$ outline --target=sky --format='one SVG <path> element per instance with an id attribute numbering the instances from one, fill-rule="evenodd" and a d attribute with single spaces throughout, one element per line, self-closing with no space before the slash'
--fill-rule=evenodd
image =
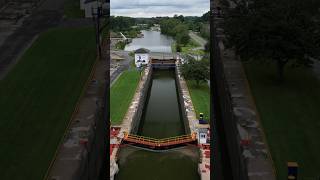
<path id="1" fill-rule="evenodd" d="M 210 10 L 210 0 L 110 0 L 110 14 L 116 16 L 144 17 L 168 16 L 170 17 L 176 14 L 186 16 L 200 16 L 206 12 Z"/>

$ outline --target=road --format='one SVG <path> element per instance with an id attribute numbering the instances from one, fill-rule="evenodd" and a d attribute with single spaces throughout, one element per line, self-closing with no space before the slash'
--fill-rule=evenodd
<path id="1" fill-rule="evenodd" d="M 111 85 L 115 79 L 124 71 L 130 68 L 130 63 L 133 59 L 133 57 L 129 56 L 129 52 L 127 51 L 117 51 L 111 50 L 110 53 L 114 53 L 123 57 L 124 59 L 125 60 L 117 61 L 111 60 L 111 66 L 115 65 L 115 64 L 119 63 L 119 67 L 111 74 L 110 75 L 110 79 Z"/>
<path id="2" fill-rule="evenodd" d="M 31 15 L 24 20 L 22 25 L 17 29 L 8 37 L 6 38 L 0 46 L 0 80 L 7 74 L 17 61 L 19 57 L 23 54 L 30 44 L 38 34 L 52 27 L 56 26 L 61 22 L 63 14 L 63 6 L 64 0 L 44 0 L 39 6 L 38 8 L 34 9 Z"/>
<path id="3" fill-rule="evenodd" d="M 200 47 L 199 48 L 195 48 L 194 50 L 199 49 L 203 49 L 203 50 L 205 49 L 205 45 L 207 42 L 206 40 L 199 36 L 195 33 L 191 31 L 189 31 L 189 36 L 195 41 L 199 44 L 200 44 Z"/>

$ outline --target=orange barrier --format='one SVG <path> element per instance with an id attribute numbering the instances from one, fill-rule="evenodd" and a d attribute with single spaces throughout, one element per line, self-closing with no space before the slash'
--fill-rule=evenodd
<path id="1" fill-rule="evenodd" d="M 174 137 L 159 139 L 141 136 L 125 133 L 124 132 L 124 136 L 123 140 L 127 142 L 140 144 L 143 145 L 154 148 L 155 147 L 165 147 L 177 145 L 194 142 L 196 141 L 196 135 L 195 133 L 188 135 L 183 135 Z"/>

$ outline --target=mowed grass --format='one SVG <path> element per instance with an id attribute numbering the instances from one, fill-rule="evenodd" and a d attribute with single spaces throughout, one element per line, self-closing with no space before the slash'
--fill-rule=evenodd
<path id="1" fill-rule="evenodd" d="M 115 125 L 121 124 L 124 117 L 127 111 L 135 93 L 138 84 L 140 79 L 140 72 L 136 70 L 127 70 L 129 71 L 124 71 L 112 86 L 111 88 L 110 95 L 110 110 L 111 122 L 114 126 Z"/>
<path id="2" fill-rule="evenodd" d="M 301 68 L 295 69 L 286 69 L 285 75 L 286 81 L 282 84 L 276 83 L 276 74 L 273 67 L 266 67 L 261 65 L 245 64 L 247 74 L 262 122 L 263 126 L 275 165 L 277 171 L 278 179 L 287 179 L 287 161 L 296 161 L 299 165 L 299 179 L 306 180 L 317 179 L 320 175 L 320 86 L 320 81 L 314 77 L 310 69 Z"/>
<path id="3" fill-rule="evenodd" d="M 64 15 L 68 18 L 84 18 L 85 16 L 85 11 L 81 9 L 80 10 L 80 5 L 79 0 L 66 0 L 64 4 Z"/>
<path id="4" fill-rule="evenodd" d="M 39 180 L 43 179 L 60 141 L 65 131 L 79 97 L 95 60 L 95 43 L 92 29 L 85 28 L 81 29 L 54 29 L 42 34 L 26 52 L 12 70 L 0 83 L 0 180 L 20 180 L 22 179 Z"/>
<path id="5" fill-rule="evenodd" d="M 195 82 L 196 81 L 188 80 L 187 79 L 187 83 L 190 94 L 194 108 L 195 108 L 197 118 L 199 118 L 199 113 L 204 113 L 204 116 L 205 120 L 210 120 L 210 89 L 207 83 L 201 83 L 200 86 L 197 86 Z"/>

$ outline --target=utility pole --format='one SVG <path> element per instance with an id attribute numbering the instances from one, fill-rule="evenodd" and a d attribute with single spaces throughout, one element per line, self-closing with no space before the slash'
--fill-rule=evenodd
<path id="1" fill-rule="evenodd" d="M 105 12 L 103 8 L 103 3 L 101 0 L 97 0 L 97 8 L 92 8 L 92 16 L 94 24 L 95 31 L 96 45 L 96 46 L 98 53 L 99 58 L 101 59 L 102 55 L 101 40 L 102 42 L 101 34 L 104 28 L 107 27 L 108 21 L 105 25 L 101 26 L 101 19 L 106 18 L 106 20 L 109 16 L 109 13 Z M 108 0 L 106 0 L 105 2 L 106 4 Z"/>

